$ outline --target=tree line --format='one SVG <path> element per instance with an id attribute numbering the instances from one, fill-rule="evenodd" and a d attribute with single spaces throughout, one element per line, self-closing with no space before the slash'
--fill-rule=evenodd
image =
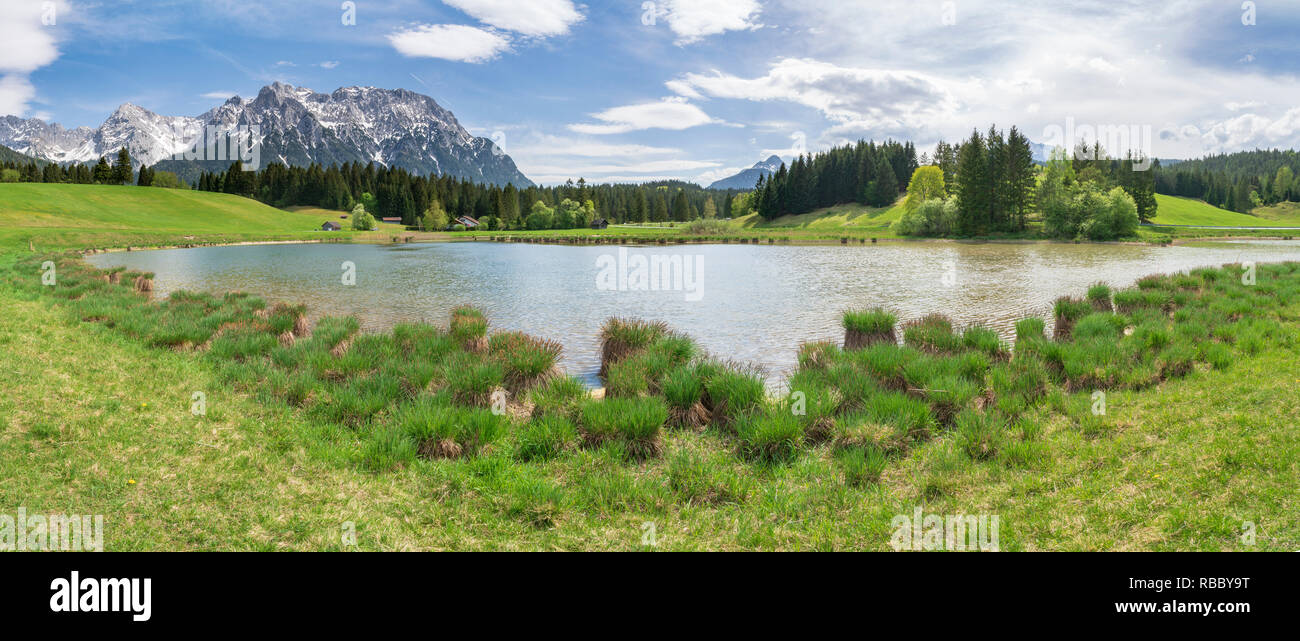
<path id="1" fill-rule="evenodd" d="M 640 185 L 620 184 L 591 185 L 582 179 L 551 187 L 526 187 L 487 185 L 450 176 L 419 176 L 399 167 L 351 163 L 326 168 L 317 164 L 293 168 L 276 162 L 259 171 L 245 171 L 238 160 L 224 173 L 203 172 L 196 189 L 247 196 L 277 207 L 308 206 L 350 212 L 358 203 L 377 218 L 392 218 L 414 227 L 440 219 L 439 212 L 451 222 L 461 217 L 473 217 L 489 229 L 517 229 L 536 228 L 548 219 L 552 228 L 583 227 L 599 217 L 617 223 L 670 223 L 726 215 L 738 191 L 708 191 L 697 185 L 678 181 L 660 181 Z"/>
<path id="2" fill-rule="evenodd" d="M 1201 159 L 1170 164 L 1156 172 L 1156 192 L 1163 194 L 1198 199 L 1227 210 L 1246 213 L 1258 207 L 1274 205 L 1283 202 L 1300 202 L 1300 182 L 1295 178 L 1300 172 L 1300 154 L 1293 150 L 1256 150 L 1245 152 L 1213 155 Z"/>
<path id="3" fill-rule="evenodd" d="M 102 156 L 96 164 L 72 163 L 64 166 L 57 163 L 17 162 L 11 161 L 0 163 L 0 182 L 9 182 L 121 185 L 134 183 L 140 186 L 152 186 L 169 188 L 190 189 L 187 185 L 171 172 L 159 171 L 143 166 L 138 173 L 133 169 L 133 161 L 126 147 L 120 149 L 113 162 Z"/>
<path id="4" fill-rule="evenodd" d="M 879 145 L 874 142 L 860 141 L 856 144 L 839 147 L 814 155 L 802 154 L 788 168 L 784 163 L 771 178 L 760 177 L 753 194 L 745 197 L 744 204 L 767 220 L 789 215 L 799 215 L 830 206 L 855 202 L 880 207 L 893 205 L 919 164 L 914 144 L 889 141 Z"/>

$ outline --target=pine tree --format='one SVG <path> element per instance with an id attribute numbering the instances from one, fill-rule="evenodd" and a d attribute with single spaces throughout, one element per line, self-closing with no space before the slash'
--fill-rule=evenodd
<path id="1" fill-rule="evenodd" d="M 129 152 L 125 146 L 119 150 L 116 163 L 113 165 L 110 180 L 113 184 L 123 185 L 132 182 L 134 175 L 131 158 Z"/>
<path id="2" fill-rule="evenodd" d="M 957 173 L 959 205 L 958 229 L 963 236 L 983 235 L 988 232 L 988 213 L 990 208 L 988 183 L 987 154 L 983 137 L 975 130 L 969 140 L 962 144 L 958 157 Z"/>
<path id="3" fill-rule="evenodd" d="M 113 169 L 105 158 L 101 156 L 93 171 L 93 181 L 97 184 L 111 184 L 114 174 Z"/>

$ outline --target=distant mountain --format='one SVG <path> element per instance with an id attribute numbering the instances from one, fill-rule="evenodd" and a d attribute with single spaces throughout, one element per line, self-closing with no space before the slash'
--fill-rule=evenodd
<path id="1" fill-rule="evenodd" d="M 25 165 L 30 163 L 35 162 L 39 165 L 44 165 L 48 163 L 25 155 L 15 151 L 7 147 L 0 145 L 0 163 L 12 163 L 21 165 Z"/>
<path id="2" fill-rule="evenodd" d="M 235 97 L 198 117 L 167 117 L 130 104 L 122 105 L 98 130 L 84 127 L 70 130 L 35 119 L 0 118 L 0 143 L 25 154 L 60 163 L 93 162 L 102 156 L 111 156 L 125 145 L 137 162 L 173 172 L 192 182 L 201 170 L 223 171 L 232 163 L 228 160 L 174 160 L 207 127 L 223 132 L 240 127 L 260 126 L 261 166 L 277 161 L 291 166 L 324 165 L 358 162 L 400 167 L 419 175 L 447 175 L 483 183 L 526 187 L 534 184 L 518 170 L 513 160 L 490 140 L 473 136 L 461 126 L 454 115 L 427 96 L 404 90 L 352 87 L 325 94 L 277 82 L 262 89 L 254 100 Z"/>
<path id="3" fill-rule="evenodd" d="M 764 161 L 760 162 L 736 175 L 716 182 L 709 186 L 708 189 L 715 190 L 753 190 L 760 177 L 769 177 L 777 173 L 783 163 L 779 156 L 774 155 Z"/>
<path id="4" fill-rule="evenodd" d="M 1046 164 L 1050 158 L 1053 148 L 1045 144 L 1029 141 L 1029 144 L 1032 154 L 1033 161 L 1037 163 Z"/>

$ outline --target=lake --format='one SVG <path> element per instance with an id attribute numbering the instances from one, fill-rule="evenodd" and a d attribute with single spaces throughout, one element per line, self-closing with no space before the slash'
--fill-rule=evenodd
<path id="1" fill-rule="evenodd" d="M 356 315 L 367 331 L 382 331 L 398 323 L 423 321 L 445 326 L 452 307 L 469 303 L 485 309 L 494 330 L 518 330 L 564 344 L 563 364 L 570 373 L 598 385 L 600 326 L 610 316 L 661 320 L 692 337 L 705 349 L 719 357 L 762 365 L 777 382 L 793 369 L 800 343 L 819 340 L 841 341 L 840 315 L 846 309 L 884 306 L 905 321 L 935 312 L 948 315 L 960 325 L 983 323 L 1011 339 L 1015 321 L 1030 315 L 1049 317 L 1053 300 L 1062 295 L 1082 296 L 1089 285 L 1098 282 L 1126 288 L 1142 276 L 1245 261 L 1274 262 L 1300 260 L 1300 241 L 1227 241 L 1184 246 L 916 242 L 858 246 L 774 246 L 694 245 L 638 247 L 470 243 L 380 245 L 348 244 L 235 246 L 104 254 L 87 257 L 90 264 L 154 272 L 157 297 L 177 290 L 254 293 L 268 300 L 308 304 L 311 317 Z M 673 278 L 644 278 L 653 259 L 656 277 L 665 267 Z M 350 266 L 355 284 L 344 284 Z"/>

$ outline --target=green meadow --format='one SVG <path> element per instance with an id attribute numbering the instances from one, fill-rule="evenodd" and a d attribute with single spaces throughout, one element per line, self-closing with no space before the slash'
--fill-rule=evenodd
<path id="1" fill-rule="evenodd" d="M 354 318 L 326 318 L 310 327 L 300 306 L 270 305 L 253 293 L 152 295 L 152 274 L 90 268 L 73 249 L 166 243 L 316 238 L 322 212 L 292 213 L 221 195 L 119 187 L 0 185 L 0 303 L 0 365 L 7 383 L 0 399 L 0 456 L 8 473 L 0 503 L 51 513 L 103 514 L 107 550 L 889 550 L 896 515 L 997 514 L 1002 550 L 1300 550 L 1300 507 L 1292 500 L 1299 471 L 1300 264 L 1260 265 L 1252 276 L 1240 265 L 1144 278 L 1133 289 L 1062 292 L 1050 318 L 1024 318 L 1011 345 L 983 326 L 958 327 L 938 313 L 901 324 L 891 309 L 844 310 L 845 341 L 804 345 L 788 390 L 774 395 L 761 373 L 701 348 L 653 319 L 609 319 L 602 333 L 604 390 L 597 394 L 555 368 L 560 347 L 543 336 L 496 332 L 483 312 L 462 306 L 443 324 L 405 324 L 383 334 L 360 333 Z M 872 235 L 892 210 L 846 209 L 784 224 L 837 237 L 856 224 Z"/>
<path id="2" fill-rule="evenodd" d="M 17 472 L 0 492 L 6 503 L 106 516 L 107 549 L 351 549 L 341 534 L 355 530 L 358 549 L 665 549 L 889 549 L 892 518 L 913 513 L 999 515 L 1001 550 L 1294 549 L 1300 542 L 1293 525 L 1300 402 L 1294 394 L 1300 301 L 1300 264 L 1262 266 L 1251 286 L 1238 265 L 1146 279 L 1129 291 L 1098 287 L 1058 301 L 1051 335 L 1044 319 L 1025 319 L 1012 346 L 982 327 L 957 328 L 938 314 L 900 325 L 883 309 L 845 314 L 852 345 L 805 344 L 788 395 L 771 396 L 761 373 L 702 353 L 691 339 L 654 322 L 611 318 L 603 333 L 605 398 L 553 369 L 559 347 L 541 338 L 491 331 L 490 320 L 473 308 L 458 308 L 445 326 L 403 325 L 386 334 L 361 334 L 351 318 L 326 319 L 307 328 L 301 308 L 268 305 L 253 295 L 175 294 L 165 301 L 151 300 L 148 274 L 90 269 L 76 255 L 21 257 L 5 277 L 1 364 L 14 382 L 0 405 L 0 450 Z M 57 285 L 42 285 L 47 260 L 55 263 Z"/>

